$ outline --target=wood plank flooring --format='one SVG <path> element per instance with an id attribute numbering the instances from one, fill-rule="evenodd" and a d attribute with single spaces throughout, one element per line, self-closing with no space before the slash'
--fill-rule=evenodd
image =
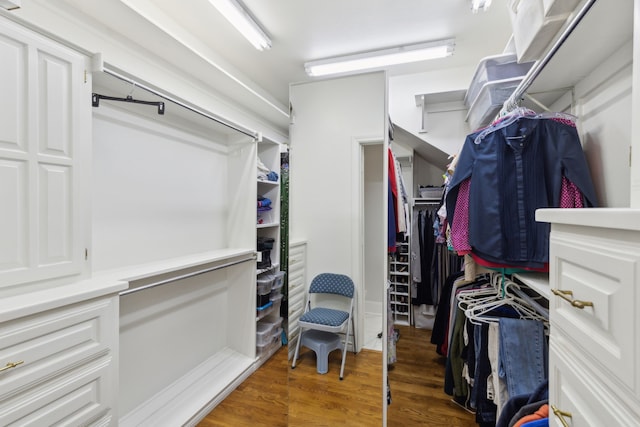
<path id="1" fill-rule="evenodd" d="M 477 427 L 475 416 L 451 401 L 451 397 L 444 393 L 444 382 L 445 358 L 435 353 L 435 346 L 430 343 L 431 331 L 404 326 L 395 326 L 400 332 L 400 338 L 397 344 L 397 355 L 398 361 L 389 370 L 389 376 L 392 396 L 392 403 L 388 406 L 387 423 L 388 427 L 428 426 L 433 427 Z"/>
<path id="2" fill-rule="evenodd" d="M 200 422 L 197 427 L 235 427 L 254 426 L 285 427 L 289 425 L 287 420 L 288 404 L 288 375 L 287 348 L 283 347 L 267 361 Z"/>
<path id="3" fill-rule="evenodd" d="M 363 427 L 382 426 L 382 357 L 379 351 L 363 350 L 357 355 L 348 352 L 343 382 L 339 380 L 340 352 L 331 352 L 329 359 L 329 372 L 323 375 L 317 374 L 314 352 L 303 347 L 296 368 L 291 371 L 287 357 L 286 347 L 280 350 L 257 371 L 248 378 L 204 419 L 197 427 L 256 427 L 307 426 L 330 427 L 336 426 Z M 397 346 L 398 361 L 389 371 L 392 401 L 388 408 L 387 426 L 392 427 L 426 426 L 431 427 L 476 427 L 474 416 L 451 402 L 450 397 L 443 392 L 444 372 L 444 358 L 436 354 L 433 345 L 429 343 L 431 331 L 399 326 L 401 336 Z"/>

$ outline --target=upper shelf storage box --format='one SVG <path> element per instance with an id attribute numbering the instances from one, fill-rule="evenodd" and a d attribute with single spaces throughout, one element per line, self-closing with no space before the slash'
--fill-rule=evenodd
<path id="1" fill-rule="evenodd" d="M 467 120 L 472 129 L 476 129 L 489 123 L 522 80 L 533 64 L 533 62 L 523 63 L 518 63 L 515 53 L 506 54 L 487 57 L 480 61 L 464 100 L 465 104 L 469 109 Z"/>
<path id="2" fill-rule="evenodd" d="M 558 33 L 570 14 L 581 0 L 509 0 L 508 5 L 512 26 L 518 62 L 532 61 L 540 59 L 542 55 Z"/>
<path id="3" fill-rule="evenodd" d="M 518 77 L 523 77 L 529 70 L 534 62 L 522 63 L 518 63 L 515 53 L 504 54 L 486 57 L 481 60 L 477 68 L 466 95 L 464 102 L 469 109 L 476 99 L 482 88 L 486 83 Z"/>

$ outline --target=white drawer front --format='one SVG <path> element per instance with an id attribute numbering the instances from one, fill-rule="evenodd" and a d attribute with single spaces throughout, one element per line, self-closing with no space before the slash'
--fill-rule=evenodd
<path id="1" fill-rule="evenodd" d="M 551 284 L 552 288 L 573 292 L 571 299 L 592 302 L 592 307 L 588 306 L 583 309 L 576 308 L 569 302 L 557 296 L 552 296 L 550 304 L 551 313 L 550 317 L 554 328 L 558 328 L 572 340 L 574 345 L 592 357 L 592 361 L 608 377 L 607 370 L 611 373 L 633 393 L 637 395 L 637 370 L 636 361 L 638 357 L 635 353 L 637 334 L 634 334 L 633 314 L 638 304 L 638 291 L 634 285 L 637 281 L 639 263 L 638 254 L 618 251 L 605 245 L 591 245 L 587 242 L 573 242 L 554 239 L 552 235 L 551 255 L 552 259 Z"/>
<path id="2" fill-rule="evenodd" d="M 0 372 L 0 402 L 8 398 L 26 388 L 33 387 L 56 376 L 97 358 L 108 354 L 117 341 L 117 299 L 106 299 L 72 306 L 5 323 L 0 326 L 0 367 L 12 362 L 24 362 L 14 368 Z"/>
<path id="3" fill-rule="evenodd" d="M 28 389 L 5 400 L 0 400 L 0 426 L 27 426 L 38 427 L 47 425 L 66 426 L 77 426 L 90 425 L 99 418 L 104 419 L 105 415 L 112 415 L 111 409 L 104 400 L 104 396 L 108 393 L 110 386 L 105 379 L 110 368 L 111 358 L 105 357 L 55 378 L 37 387 Z"/>
<path id="4" fill-rule="evenodd" d="M 553 408 L 571 414 L 570 418 L 566 415 L 565 420 L 570 426 L 593 427 L 613 426 L 620 427 L 626 426 L 635 427 L 639 425 L 638 415 L 622 404 L 620 398 L 612 393 L 609 388 L 596 379 L 584 366 L 580 358 L 575 357 L 573 345 L 561 336 L 553 335 L 550 343 L 549 374 L 551 379 L 549 394 L 549 420 L 550 426 L 562 427 L 562 423 L 559 419 L 560 414 L 554 415 Z"/>

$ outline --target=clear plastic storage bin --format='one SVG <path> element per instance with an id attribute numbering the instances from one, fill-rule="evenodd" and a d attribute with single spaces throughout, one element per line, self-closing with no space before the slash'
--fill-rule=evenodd
<path id="1" fill-rule="evenodd" d="M 274 276 L 265 274 L 265 275 L 260 276 L 257 280 L 257 291 L 259 295 L 269 294 L 271 291 L 274 280 Z"/>
<path id="2" fill-rule="evenodd" d="M 508 79 L 487 83 L 484 85 L 468 112 L 467 117 L 467 121 L 471 129 L 476 130 L 491 123 L 493 119 L 497 116 L 504 103 L 511 95 L 515 90 L 524 77 L 517 78 Z"/>
<path id="3" fill-rule="evenodd" d="M 516 54 L 503 54 L 483 58 L 479 63 L 464 100 L 466 106 L 470 108 L 476 100 L 482 89 L 488 83 L 518 77 L 524 77 L 532 66 L 534 62 L 518 63 Z"/>
<path id="4" fill-rule="evenodd" d="M 272 286 L 272 290 L 277 290 L 281 289 L 283 285 L 284 279 L 286 273 L 283 271 L 279 271 L 274 274 L 274 278 Z"/>

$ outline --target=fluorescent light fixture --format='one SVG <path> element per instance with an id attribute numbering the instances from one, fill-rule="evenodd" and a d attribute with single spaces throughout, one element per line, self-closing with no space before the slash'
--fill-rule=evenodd
<path id="1" fill-rule="evenodd" d="M 482 8 L 484 12 L 485 11 L 489 8 L 492 2 L 492 0 L 471 0 L 472 6 L 471 4 L 472 13 L 476 13 Z"/>
<path id="2" fill-rule="evenodd" d="M 236 29 L 258 50 L 267 50 L 271 48 L 271 41 L 260 26 L 241 4 L 235 0 L 208 0 Z"/>
<path id="3" fill-rule="evenodd" d="M 397 47 L 376 51 L 338 57 L 309 62 L 304 64 L 307 74 L 311 76 L 322 76 L 363 70 L 440 58 L 443 58 L 452 54 L 454 47 L 454 39 L 444 40 Z"/>

